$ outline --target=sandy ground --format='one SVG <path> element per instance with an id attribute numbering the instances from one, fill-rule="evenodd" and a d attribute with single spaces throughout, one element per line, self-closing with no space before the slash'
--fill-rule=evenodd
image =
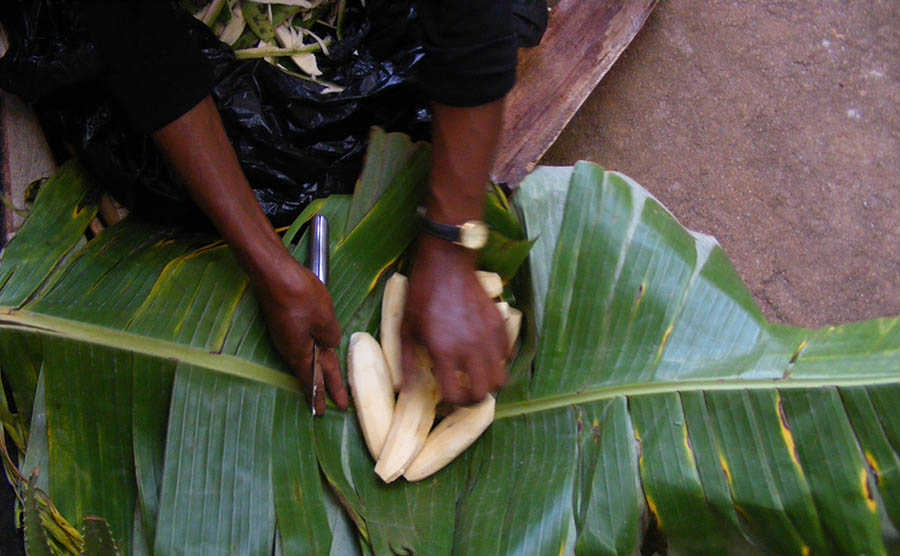
<path id="1" fill-rule="evenodd" d="M 699 0 L 662 1 L 637 37 L 542 160 L 543 164 L 569 164 L 581 158 L 630 175 L 656 195 L 688 227 L 717 237 L 769 319 L 796 325 L 818 326 L 900 313 L 900 4 L 897 0 L 800 2 L 755 0 L 707 3 Z"/>

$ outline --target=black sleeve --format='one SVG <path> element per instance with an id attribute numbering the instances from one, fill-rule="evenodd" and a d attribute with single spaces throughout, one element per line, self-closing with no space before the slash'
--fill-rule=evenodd
<path id="1" fill-rule="evenodd" d="M 137 131 L 147 133 L 157 130 L 184 114 L 209 94 L 213 87 L 212 70 L 202 56 L 199 43 L 189 32 L 182 14 L 164 0 L 125 1 L 87 1 L 83 3 L 91 37 L 99 52 L 105 66 L 105 79 L 115 99 L 125 111 Z"/>
<path id="2" fill-rule="evenodd" d="M 517 39 L 514 32 L 511 0 L 419 0 L 426 56 L 419 76 L 425 89 L 434 101 L 454 106 L 476 106 L 502 98 L 514 85 L 517 59 Z"/>

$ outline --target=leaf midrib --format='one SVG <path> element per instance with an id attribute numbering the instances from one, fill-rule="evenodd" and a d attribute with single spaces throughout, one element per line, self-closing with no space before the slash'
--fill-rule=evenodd
<path id="1" fill-rule="evenodd" d="M 792 378 L 781 380 L 774 380 L 770 378 L 756 379 L 713 379 L 653 382 L 606 386 L 570 394 L 565 394 L 497 405 L 495 419 L 499 419 L 550 410 L 623 396 L 631 397 L 635 396 L 695 391 L 796 389 L 808 389 L 832 386 L 839 387 L 865 386 L 900 383 L 900 374 L 887 376 L 880 372 L 879 374 L 858 374 L 836 378 Z"/>
<path id="2" fill-rule="evenodd" d="M 226 374 L 295 392 L 301 392 L 300 382 L 292 375 L 230 355 L 209 352 L 203 349 L 105 327 L 28 311 L 5 307 L 0 309 L 0 329 L 26 330 L 155 357 L 180 361 L 212 371 Z M 556 409 L 623 396 L 635 396 L 694 391 L 709 391 L 755 389 L 792 389 L 819 388 L 831 386 L 846 387 L 900 383 L 900 373 L 889 375 L 879 374 L 856 374 L 839 377 L 770 379 L 728 379 L 716 378 L 612 385 L 570 393 L 496 405 L 495 420 Z"/>
<path id="3" fill-rule="evenodd" d="M 2 307 L 0 311 L 0 329 L 11 329 L 36 331 L 47 335 L 91 343 L 97 345 L 159 358 L 181 361 L 196 366 L 300 393 L 300 383 L 296 378 L 286 373 L 230 355 L 218 353 L 212 353 L 205 349 L 188 346 L 169 341 L 136 334 L 129 332 L 33 312 Z"/>

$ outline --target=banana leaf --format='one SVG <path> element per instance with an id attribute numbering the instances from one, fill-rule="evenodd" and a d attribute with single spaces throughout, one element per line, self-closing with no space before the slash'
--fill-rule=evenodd
<path id="1" fill-rule="evenodd" d="M 0 365 L 22 419 L 31 422 L 26 462 L 42 462 L 36 480 L 69 523 L 102 516 L 123 554 L 636 554 L 654 548 L 672 554 L 897 554 L 900 517 L 900 328 L 896 317 L 811 330 L 767 323 L 714 239 L 687 231 L 645 190 L 628 178 L 586 162 L 568 168 L 538 168 L 523 181 L 512 204 L 532 248 L 529 259 L 506 291 L 528 317 L 492 426 L 466 453 L 436 475 L 417 484 L 379 482 L 352 409 L 312 419 L 294 380 L 270 345 L 252 292 L 225 245 L 125 220 L 82 246 L 79 240 L 93 213 L 90 181 L 71 164 L 43 187 L 25 226 L 0 256 Z M 354 330 L 376 330 L 383 277 L 395 267 L 415 234 L 414 213 L 424 192 L 429 152 L 396 140 L 371 149 L 357 193 L 314 203 L 300 221 L 323 211 L 334 223 L 331 293 L 345 338 Z M 285 239 L 300 259 L 306 245 L 297 226 Z M 42 553 L 47 536 L 32 530 L 34 554 Z"/>

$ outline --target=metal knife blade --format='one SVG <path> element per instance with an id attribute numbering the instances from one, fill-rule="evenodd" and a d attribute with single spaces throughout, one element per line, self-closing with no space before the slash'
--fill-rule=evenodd
<path id="1" fill-rule="evenodd" d="M 310 223 L 309 244 L 309 268 L 323 284 L 327 285 L 328 276 L 329 258 L 328 223 L 326 218 L 321 215 L 315 215 Z M 318 348 L 314 343 L 313 350 L 313 374 L 312 397 L 312 415 L 316 415 L 315 401 L 319 382 L 322 382 L 322 371 L 318 361 Z"/>

